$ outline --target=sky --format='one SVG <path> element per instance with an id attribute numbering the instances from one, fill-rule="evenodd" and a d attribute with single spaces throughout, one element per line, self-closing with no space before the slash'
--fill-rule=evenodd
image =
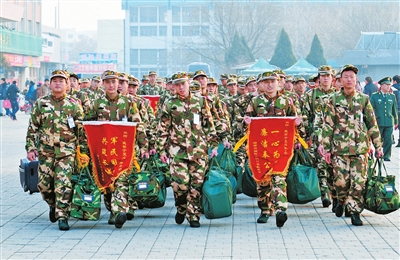
<path id="1" fill-rule="evenodd" d="M 59 4 L 60 10 L 60 28 L 74 28 L 79 31 L 93 30 L 97 30 L 97 19 L 124 19 L 125 14 L 121 7 L 121 0 L 48 0 L 42 0 L 42 23 L 47 26 L 55 27 L 55 9 Z"/>

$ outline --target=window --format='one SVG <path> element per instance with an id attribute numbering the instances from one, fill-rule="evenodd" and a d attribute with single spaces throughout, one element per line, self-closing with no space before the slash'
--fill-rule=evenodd
<path id="1" fill-rule="evenodd" d="M 178 6 L 173 6 L 172 9 L 172 22 L 181 22 L 181 14 L 180 7 Z"/>
<path id="2" fill-rule="evenodd" d="M 180 36 L 180 26 L 172 26 L 172 36 Z"/>
<path id="3" fill-rule="evenodd" d="M 200 27 L 196 26 L 183 26 L 182 29 L 182 36 L 200 36 Z"/>
<path id="4" fill-rule="evenodd" d="M 140 52 L 140 64 L 157 64 L 157 49 L 141 49 Z"/>
<path id="5" fill-rule="evenodd" d="M 162 65 L 166 65 L 167 63 L 167 50 L 165 49 L 159 49 L 159 64 Z"/>
<path id="6" fill-rule="evenodd" d="M 189 6 L 190 7 L 182 7 L 182 22 L 200 22 L 199 10 L 201 10 L 197 7 L 193 7 Z"/>
<path id="7" fill-rule="evenodd" d="M 201 22 L 203 22 L 204 24 L 204 22 L 208 23 L 209 21 L 210 14 L 209 11 L 209 7 L 205 6 L 202 6 L 201 9 Z"/>
<path id="8" fill-rule="evenodd" d="M 138 36 L 138 26 L 130 26 L 130 36 Z"/>
<path id="9" fill-rule="evenodd" d="M 209 26 L 201 26 L 201 36 L 205 36 L 209 35 Z"/>
<path id="10" fill-rule="evenodd" d="M 167 36 L 167 26 L 159 26 L 159 36 Z"/>
<path id="11" fill-rule="evenodd" d="M 140 22 L 143 23 L 156 23 L 157 21 L 157 8 L 155 7 L 141 7 L 140 10 Z"/>
<path id="12" fill-rule="evenodd" d="M 47 39 L 46 38 L 42 38 L 42 45 L 47 46 Z"/>
<path id="13" fill-rule="evenodd" d="M 138 49 L 130 49 L 130 65 L 137 65 L 139 63 L 138 58 Z"/>
<path id="14" fill-rule="evenodd" d="M 166 23 L 167 21 L 167 7 L 159 7 L 159 23 Z"/>
<path id="15" fill-rule="evenodd" d="M 52 41 L 48 41 L 48 46 L 51 47 L 53 46 L 53 42 Z"/>
<path id="16" fill-rule="evenodd" d="M 139 74 L 139 69 L 137 68 L 130 68 L 130 74 L 136 77 L 137 78 Z"/>
<path id="17" fill-rule="evenodd" d="M 130 9 L 130 22 L 133 23 L 138 23 L 138 8 L 136 7 L 131 6 Z"/>
<path id="18" fill-rule="evenodd" d="M 140 29 L 140 36 L 157 36 L 157 26 L 141 26 Z"/>

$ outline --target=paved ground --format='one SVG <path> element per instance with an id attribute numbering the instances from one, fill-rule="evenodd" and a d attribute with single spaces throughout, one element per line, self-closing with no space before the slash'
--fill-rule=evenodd
<path id="1" fill-rule="evenodd" d="M 223 259 L 399 259 L 399 211 L 386 215 L 377 215 L 368 211 L 362 212 L 363 227 L 352 226 L 349 218 L 336 218 L 330 209 L 322 208 L 320 200 L 304 205 L 290 205 L 288 211 L 289 218 L 284 227 L 278 229 L 275 224 L 275 217 L 271 217 L 268 224 L 256 224 L 259 210 L 255 199 L 240 194 L 234 207 L 234 212 L 231 217 L 214 220 L 201 219 L 201 229 L 191 229 L 188 224 L 176 225 L 174 221 L 175 212 L 171 190 L 169 188 L 166 206 L 159 209 L 148 209 L 138 210 L 134 220 L 127 222 L 121 230 L 107 224 L 108 214 L 103 206 L 100 221 L 86 221 L 70 220 L 71 230 L 66 232 L 59 231 L 57 223 L 53 224 L 48 220 L 48 208 L 38 193 L 31 195 L 24 193 L 20 185 L 18 171 L 19 159 L 25 156 L 24 145 L 28 116 L 19 113 L 16 123 L 5 117 L 0 119 L 1 143 L 1 198 L 0 202 L 1 250 L 1 259 Z M 397 186 L 399 190 L 399 156 L 400 148 L 393 148 L 392 162 L 386 163 L 389 173 L 397 175 Z"/>

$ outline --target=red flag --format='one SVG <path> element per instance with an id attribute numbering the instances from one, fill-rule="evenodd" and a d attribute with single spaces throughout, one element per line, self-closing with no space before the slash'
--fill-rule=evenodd
<path id="1" fill-rule="evenodd" d="M 115 122 L 93 121 L 84 121 L 83 124 L 87 137 L 92 161 L 94 179 L 99 189 L 103 191 L 107 188 L 113 189 L 114 182 L 123 172 L 132 172 L 133 165 L 137 165 L 135 150 L 136 123 L 126 122 Z"/>
<path id="2" fill-rule="evenodd" d="M 287 175 L 290 162 L 293 156 L 294 143 L 296 130 L 295 123 L 295 117 L 252 117 L 251 123 L 249 126 L 249 137 L 247 146 L 247 150 L 249 159 L 249 165 L 256 181 L 260 183 L 270 180 L 270 174 L 276 174 Z"/>
<path id="3" fill-rule="evenodd" d="M 158 104 L 160 97 L 160 95 L 140 95 L 144 98 L 145 98 L 150 101 L 150 105 L 152 108 L 154 112 L 155 113 L 157 109 Z"/>

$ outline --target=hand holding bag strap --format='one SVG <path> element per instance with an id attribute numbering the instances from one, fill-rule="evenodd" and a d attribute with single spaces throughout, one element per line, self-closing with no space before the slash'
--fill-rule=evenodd
<path id="1" fill-rule="evenodd" d="M 159 168 L 156 160 L 156 156 L 154 155 L 150 155 L 149 160 L 151 161 L 152 173 L 154 169 L 154 167 L 155 167 L 157 171 L 157 173 L 160 173 L 161 172 Z"/>
<path id="2" fill-rule="evenodd" d="M 380 177 L 382 177 L 382 167 L 383 167 L 385 174 L 385 176 L 388 176 L 387 170 L 383 160 L 384 159 L 380 158 L 378 159 L 377 160 L 379 166 L 378 173 L 379 178 Z"/>

